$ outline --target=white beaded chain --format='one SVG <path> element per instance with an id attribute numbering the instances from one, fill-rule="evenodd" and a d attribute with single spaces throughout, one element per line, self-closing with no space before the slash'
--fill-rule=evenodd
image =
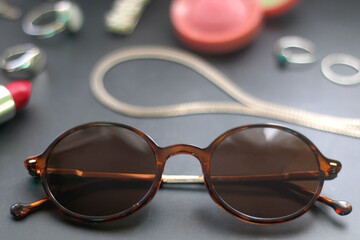
<path id="1" fill-rule="evenodd" d="M 232 83 L 232 81 L 220 72 L 200 58 L 192 54 L 171 48 L 152 46 L 145 46 L 117 50 L 105 56 L 96 64 L 91 73 L 90 78 L 90 85 L 92 92 L 97 100 L 105 106 L 114 111 L 123 114 L 134 117 L 143 118 L 168 117 L 206 113 L 219 113 L 242 114 L 273 119 L 308 127 L 324 131 L 360 138 L 360 119 L 350 118 L 344 118 L 315 113 L 265 102 L 250 95 L 240 88 Z M 192 102 L 163 106 L 150 107 L 133 105 L 119 100 L 110 95 L 104 86 L 104 75 L 113 67 L 118 64 L 135 59 L 157 59 L 177 63 L 185 66 L 198 73 L 204 77 L 233 98 L 237 102 L 220 102 L 210 101 Z"/>

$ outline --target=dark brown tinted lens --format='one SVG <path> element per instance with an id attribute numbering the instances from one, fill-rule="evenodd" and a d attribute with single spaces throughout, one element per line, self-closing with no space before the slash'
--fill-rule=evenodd
<path id="1" fill-rule="evenodd" d="M 90 216 L 107 216 L 122 212 L 132 207 L 144 198 L 151 187 L 154 181 L 156 169 L 156 162 L 154 154 L 152 150 L 146 141 L 136 133 L 125 128 L 109 125 L 97 125 L 74 132 L 66 137 L 53 149 L 48 158 L 47 169 L 47 180 L 49 188 L 55 199 L 65 208 L 75 213 Z"/>
<path id="2" fill-rule="evenodd" d="M 211 181 L 218 196 L 233 209 L 249 216 L 261 218 L 276 218 L 285 217 L 300 211 L 311 202 L 317 189 L 321 183 L 319 175 L 319 166 L 317 158 L 311 149 L 303 140 L 287 131 L 268 127 L 255 127 L 236 132 L 225 138 L 217 147 L 214 152 L 210 161 L 210 171 Z"/>

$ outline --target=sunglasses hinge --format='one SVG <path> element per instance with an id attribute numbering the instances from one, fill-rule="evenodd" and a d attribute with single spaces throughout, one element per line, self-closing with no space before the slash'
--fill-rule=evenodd
<path id="1" fill-rule="evenodd" d="M 331 180 L 337 177 L 337 173 L 335 172 L 330 172 L 326 174 L 325 179 L 326 180 Z"/>
<path id="2" fill-rule="evenodd" d="M 31 176 L 38 178 L 40 178 L 40 170 L 37 165 L 37 159 L 33 158 L 28 158 L 25 162 L 25 166 Z"/>
<path id="3" fill-rule="evenodd" d="M 327 160 L 329 164 L 329 168 L 326 175 L 325 179 L 327 180 L 331 180 L 337 177 L 337 175 L 341 169 L 342 167 L 341 163 L 338 161 L 330 159 L 327 159 Z"/>

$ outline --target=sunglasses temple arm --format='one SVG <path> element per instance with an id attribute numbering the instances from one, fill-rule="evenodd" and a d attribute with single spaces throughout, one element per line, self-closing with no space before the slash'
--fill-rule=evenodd
<path id="1" fill-rule="evenodd" d="M 16 203 L 11 206 L 10 211 L 13 216 L 17 219 L 21 219 L 25 217 L 34 211 L 46 207 L 50 201 L 48 197 L 40 200 L 33 203 L 28 204 L 24 203 Z M 161 184 L 204 184 L 204 177 L 197 175 L 163 175 L 162 177 Z M 351 204 L 345 201 L 337 200 L 333 200 L 322 196 L 318 196 L 317 200 L 320 202 L 333 208 L 337 214 L 341 215 L 345 215 L 349 214 L 352 210 Z M 287 185 L 294 189 L 303 193 L 314 195 L 314 192 L 303 188 L 295 184 L 288 183 L 287 181 Z"/>
<path id="2" fill-rule="evenodd" d="M 341 200 L 334 200 L 321 196 L 320 195 L 317 199 L 318 201 L 331 207 L 332 207 L 337 214 L 342 216 L 347 215 L 352 212 L 352 205 L 348 202 Z"/>
<path id="3" fill-rule="evenodd" d="M 29 204 L 27 203 L 15 203 L 11 206 L 10 211 L 11 214 L 14 218 L 19 220 L 24 218 L 33 212 L 41 209 L 49 205 L 50 200 L 49 198 L 45 198 L 38 201 Z M 178 184 L 185 183 L 192 184 L 196 183 L 199 184 L 204 184 L 203 176 L 199 176 L 179 175 L 163 175 L 162 183 L 180 183 Z"/>
<path id="4" fill-rule="evenodd" d="M 348 202 L 341 200 L 333 200 L 329 198 L 319 195 L 317 199 L 317 201 L 329 206 L 334 209 L 334 210 L 337 214 L 342 216 L 347 215 L 352 212 L 352 205 Z M 287 182 L 286 184 L 291 188 L 297 191 L 311 195 L 314 195 L 314 192 L 310 190 L 304 188 L 295 184 Z"/>
<path id="5" fill-rule="evenodd" d="M 49 198 L 45 198 L 43 199 L 42 199 L 33 203 L 28 204 L 24 203 L 19 203 L 19 202 L 12 205 L 10 209 L 10 213 L 14 216 L 15 219 L 21 219 L 25 217 L 34 211 L 41 209 L 48 205 L 49 201 Z"/>
<path id="6" fill-rule="evenodd" d="M 204 184 L 204 177 L 201 175 L 202 176 L 196 175 L 162 175 L 161 184 Z"/>
<path id="7" fill-rule="evenodd" d="M 203 184 L 204 182 L 204 178 L 203 176 L 191 175 L 163 175 L 162 180 L 162 184 Z M 334 209 L 335 212 L 339 215 L 343 216 L 348 214 L 352 211 L 352 207 L 351 204 L 345 201 L 339 200 L 333 200 L 329 198 L 325 197 L 319 195 L 317 199 L 317 201 L 318 201 Z M 295 184 L 290 183 L 286 182 L 289 187 L 299 192 L 313 195 L 316 194 L 312 191 L 301 187 Z"/>

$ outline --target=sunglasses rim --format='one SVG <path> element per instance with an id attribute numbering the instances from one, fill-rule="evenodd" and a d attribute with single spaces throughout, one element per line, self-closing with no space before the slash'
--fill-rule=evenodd
<path id="1" fill-rule="evenodd" d="M 108 222 L 123 218 L 133 214 L 142 208 L 150 202 L 155 195 L 157 190 L 160 186 L 161 182 L 162 172 L 159 175 L 159 169 L 157 158 L 153 146 L 157 146 L 155 142 L 147 135 L 135 128 L 124 124 L 119 123 L 103 122 L 94 122 L 81 125 L 70 129 L 64 132 L 57 137 L 55 139 L 44 152 L 44 153 L 40 155 L 45 164 L 42 170 L 41 178 L 44 189 L 49 199 L 55 206 L 58 211 L 62 214 L 68 217 L 73 220 L 77 221 L 92 222 Z M 68 136 L 78 131 L 93 127 L 98 127 L 101 126 L 107 126 L 118 127 L 129 130 L 135 133 L 140 137 L 145 140 L 153 152 L 156 166 L 155 169 L 155 177 L 151 186 L 148 190 L 146 194 L 136 203 L 131 207 L 123 211 L 109 215 L 99 216 L 84 215 L 72 211 L 63 206 L 56 198 L 53 194 L 50 188 L 48 181 L 48 175 L 47 168 L 49 157 L 51 153 L 60 142 Z"/>
<path id="2" fill-rule="evenodd" d="M 232 207 L 222 199 L 221 195 L 216 192 L 216 188 L 211 184 L 208 184 L 207 188 L 211 197 L 217 205 L 221 207 L 224 210 L 237 218 L 246 222 L 258 224 L 274 224 L 287 222 L 296 219 L 304 214 L 313 206 L 321 192 L 325 178 L 324 172 L 321 168 L 321 165 L 325 163 L 328 165 L 327 160 L 313 142 L 306 137 L 302 134 L 294 130 L 284 126 L 277 124 L 252 124 L 233 128 L 229 130 L 222 134 L 208 146 L 214 146 L 210 155 L 210 159 L 208 160 L 209 168 L 206 172 L 209 176 L 205 176 L 205 171 L 204 174 L 204 179 L 209 183 L 211 183 L 210 168 L 210 162 L 215 151 L 219 144 L 233 134 L 242 131 L 249 129 L 260 128 L 270 128 L 279 130 L 287 132 L 293 135 L 298 138 L 306 144 L 313 153 L 317 163 L 320 173 L 318 186 L 311 200 L 307 204 L 297 211 L 289 215 L 281 217 L 269 218 L 255 217 L 241 212 L 237 210 Z"/>
<path id="3" fill-rule="evenodd" d="M 325 178 L 324 173 L 324 169 L 330 166 L 327 158 L 323 156 L 319 150 L 308 138 L 294 130 L 284 126 L 276 124 L 253 124 L 233 128 L 223 133 L 210 143 L 208 147 L 204 148 L 199 148 L 195 146 L 179 144 L 166 147 L 159 147 L 156 143 L 150 136 L 133 127 L 124 124 L 111 122 L 92 122 L 72 128 L 64 132 L 57 137 L 42 154 L 36 157 L 43 162 L 40 171 L 40 175 L 44 189 L 49 199 L 55 206 L 59 212 L 73 220 L 82 222 L 108 222 L 123 218 L 135 213 L 149 203 L 155 195 L 160 186 L 165 164 L 168 158 L 172 156 L 167 156 L 164 152 L 171 150 L 176 146 L 183 147 L 187 146 L 196 149 L 199 154 L 192 155 L 199 160 L 204 177 L 204 183 L 208 191 L 210 196 L 216 204 L 236 218 L 246 222 L 258 224 L 273 224 L 287 222 L 299 217 L 308 211 L 314 204 L 321 192 Z M 272 128 L 287 132 L 302 140 L 313 152 L 318 164 L 320 174 L 318 187 L 311 200 L 308 204 L 293 214 L 281 217 L 273 218 L 265 218 L 250 216 L 235 209 L 226 203 L 216 191 L 211 181 L 209 164 L 216 147 L 225 139 L 229 136 L 237 132 L 252 128 Z M 145 140 L 152 150 L 156 161 L 156 169 L 154 181 L 147 192 L 138 203 L 136 203 L 131 207 L 121 212 L 104 216 L 91 216 L 79 214 L 68 209 L 60 204 L 52 193 L 49 186 L 48 179 L 47 166 L 50 154 L 59 143 L 68 136 L 75 132 L 88 128 L 100 126 L 107 126 L 124 128 L 135 133 Z"/>

